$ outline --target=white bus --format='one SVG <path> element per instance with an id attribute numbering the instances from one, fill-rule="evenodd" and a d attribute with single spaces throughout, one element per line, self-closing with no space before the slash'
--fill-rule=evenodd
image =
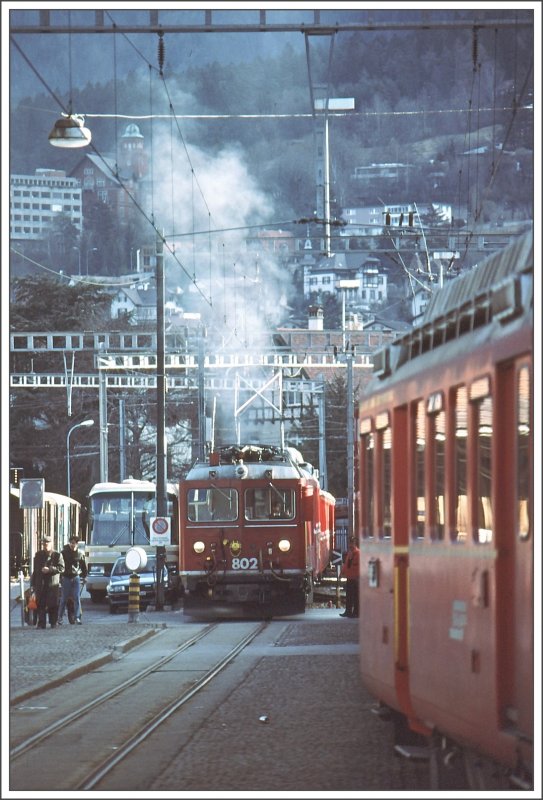
<path id="1" fill-rule="evenodd" d="M 120 483 L 107 482 L 94 484 L 88 495 L 88 524 L 85 551 L 88 565 L 87 588 L 93 602 L 104 600 L 111 570 L 115 560 L 133 546 L 142 546 L 148 553 L 156 553 L 156 546 L 150 544 L 150 519 L 156 516 L 156 483 L 143 480 L 127 479 Z M 166 546 L 166 562 L 174 587 L 178 584 L 179 525 L 178 508 L 178 487 L 172 483 L 167 485 L 167 511 L 166 516 L 170 518 L 171 544 Z"/>

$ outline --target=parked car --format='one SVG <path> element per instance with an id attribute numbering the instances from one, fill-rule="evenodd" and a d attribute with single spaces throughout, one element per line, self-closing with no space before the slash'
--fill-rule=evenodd
<path id="1" fill-rule="evenodd" d="M 132 572 L 126 565 L 124 556 L 117 558 L 113 566 L 107 588 L 107 597 L 110 613 L 116 613 L 120 609 L 128 611 L 130 578 Z M 145 610 L 148 604 L 154 604 L 156 600 L 156 555 L 148 555 L 146 566 L 138 571 L 140 579 L 140 610 Z M 166 602 L 172 602 L 175 593 L 172 588 L 168 569 L 164 565 L 163 577 L 164 597 Z"/>

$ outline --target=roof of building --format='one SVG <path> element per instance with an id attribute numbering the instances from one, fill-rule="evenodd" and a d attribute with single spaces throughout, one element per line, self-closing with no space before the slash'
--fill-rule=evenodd
<path id="1" fill-rule="evenodd" d="M 118 167 L 115 158 L 108 156 L 102 156 L 86 153 L 83 157 L 70 172 L 71 177 L 78 170 L 84 161 L 88 160 L 102 173 L 111 181 L 116 184 L 121 185 L 116 175 L 118 174 Z"/>
<path id="2" fill-rule="evenodd" d="M 156 307 L 157 303 L 157 293 L 155 287 L 150 287 L 147 289 L 141 289 L 130 287 L 120 287 L 118 294 L 124 294 L 136 307 L 151 306 Z"/>

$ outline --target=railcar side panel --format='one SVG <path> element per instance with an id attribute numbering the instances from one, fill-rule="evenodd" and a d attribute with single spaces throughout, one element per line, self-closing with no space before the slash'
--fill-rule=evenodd
<path id="1" fill-rule="evenodd" d="M 380 375 L 361 400 L 359 411 L 359 519 L 361 540 L 360 633 L 362 678 L 377 699 L 406 717 L 413 731 L 444 736 L 491 759 L 514 772 L 520 786 L 529 777 L 533 760 L 533 514 L 532 285 L 533 255 L 529 236 L 506 253 L 494 257 L 453 291 L 436 300 L 430 322 L 396 344 L 397 350 L 377 364 Z"/>

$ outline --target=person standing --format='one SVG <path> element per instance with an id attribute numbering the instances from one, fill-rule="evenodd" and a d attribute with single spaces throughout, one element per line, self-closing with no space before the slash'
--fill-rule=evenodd
<path id="1" fill-rule="evenodd" d="M 60 586 L 60 578 L 64 571 L 64 563 L 62 554 L 53 549 L 53 541 L 51 537 L 45 536 L 42 541 L 42 549 L 38 550 L 34 556 L 33 569 L 31 580 L 31 587 L 37 599 L 37 614 L 38 618 L 37 627 L 46 629 L 47 612 L 51 629 L 57 627 Z"/>
<path id="2" fill-rule="evenodd" d="M 61 552 L 65 567 L 61 580 L 62 588 L 58 624 L 63 624 L 64 610 L 68 608 L 68 619 L 71 624 L 82 624 L 81 593 L 83 584 L 87 576 L 87 567 L 84 555 L 78 549 L 79 537 L 73 533 L 70 538 L 68 543 Z"/>
<path id="3" fill-rule="evenodd" d="M 345 611 L 339 616 L 357 618 L 359 615 L 359 580 L 360 558 L 360 551 L 358 547 L 357 538 L 354 536 L 349 539 L 349 549 L 344 560 L 340 575 L 346 578 L 346 602 Z"/>

